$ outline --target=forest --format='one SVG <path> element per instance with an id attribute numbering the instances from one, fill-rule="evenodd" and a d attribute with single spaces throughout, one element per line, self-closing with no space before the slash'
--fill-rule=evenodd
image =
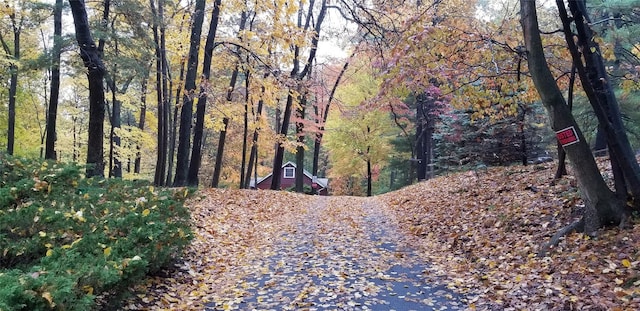
<path id="1" fill-rule="evenodd" d="M 640 0 L 473 0 L 332 0 L 180 0 L 4 0 L 0 8 L 0 236 L 0 309 L 84 310 L 101 301 L 94 294 L 115 294 L 148 273 L 160 273 L 185 246 L 192 257 L 204 236 L 212 235 L 206 250 L 220 255 L 220 262 L 242 255 L 248 246 L 268 247 L 267 235 L 277 236 L 314 209 L 298 214 L 289 206 L 305 197 L 329 214 L 314 218 L 321 226 L 336 225 L 358 238 L 366 223 L 365 211 L 386 214 L 370 206 L 392 206 L 408 231 L 443 250 L 455 252 L 454 271 L 473 274 L 473 286 L 496 286 L 492 303 L 505 305 L 503 285 L 513 281 L 493 279 L 484 271 L 513 276 L 497 269 L 507 259 L 513 267 L 548 266 L 549 254 L 572 243 L 598 243 L 592 251 L 604 249 L 608 240 L 596 240 L 603 228 L 619 227 L 602 235 L 625 250 L 606 249 L 609 267 L 601 275 L 618 271 L 613 296 L 638 304 L 638 254 L 632 237 L 640 208 L 640 168 L 637 157 L 640 141 Z M 499 259 L 489 252 L 477 257 L 495 237 L 480 232 L 509 232 L 507 240 L 528 245 Z M 554 291 L 554 270 L 524 269 L 513 280 L 543 281 Z M 329 198 L 284 192 L 244 191 L 267 179 L 269 189 L 318 195 L 317 181 L 328 179 Z M 526 172 L 533 179 L 552 166 L 553 181 L 543 186 L 505 177 Z M 211 204 L 182 205 L 197 188 L 208 194 Z M 265 225 L 264 235 L 248 242 L 236 232 L 252 235 L 257 225 Z M 439 208 L 423 204 L 447 194 L 462 198 L 455 202 L 438 199 Z M 467 189 L 429 181 L 448 176 Z M 558 289 L 558 300 L 572 305 L 577 298 Z M 596 257 L 586 248 L 575 246 L 586 263 Z M 189 217 L 189 207 L 204 224 L 196 229 Z M 554 229 L 536 251 L 541 230 Z M 362 198 L 387 193 L 374 204 Z M 339 196 L 346 196 L 359 211 L 343 204 Z M 269 199 L 270 206 L 259 205 L 258 195 Z M 223 234 L 234 225 L 243 227 L 233 234 Z M 216 262 L 206 268 L 212 273 L 219 273 Z M 503 196 L 503 192 L 522 193 L 518 198 Z M 479 217 L 475 222 L 451 214 Z M 478 226 L 475 236 L 462 229 Z M 237 214 L 253 207 L 256 215 Z M 436 264 L 443 258 L 433 255 L 429 260 Z M 515 294 L 512 306 L 524 301 Z M 585 235 L 566 239 L 574 231 Z"/>
<path id="2" fill-rule="evenodd" d="M 477 167 L 526 163 L 559 158 L 551 124 L 534 85 L 518 15 L 518 1 L 434 2 L 377 1 L 373 3 L 354 1 L 228 1 L 104 1 L 4 1 L 0 34 L 2 50 L 0 129 L 7 138 L 0 143 L 8 154 L 88 164 L 86 176 L 152 180 L 157 186 L 193 186 L 247 188 L 262 175 L 273 174 L 271 189 L 280 189 L 280 165 L 289 160 L 317 176 L 330 178 L 332 194 L 367 195 L 387 192 L 438 174 Z M 537 17 L 547 66 L 592 151 L 607 149 L 607 129 L 590 103 L 596 100 L 583 88 L 587 75 L 600 75 L 616 103 L 616 135 L 627 141 L 627 157 L 638 145 L 637 101 L 639 49 L 637 40 L 638 14 L 636 1 L 581 2 L 587 34 L 583 34 L 569 16 L 563 20 L 555 4 L 550 1 L 537 4 Z M 592 49 L 604 72 L 598 72 L 581 52 Z M 300 180 L 294 190 L 304 191 Z"/>

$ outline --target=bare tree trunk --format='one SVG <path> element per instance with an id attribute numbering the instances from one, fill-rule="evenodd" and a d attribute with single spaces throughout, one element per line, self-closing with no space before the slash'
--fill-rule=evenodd
<path id="1" fill-rule="evenodd" d="M 250 81 L 249 79 L 250 75 L 249 71 L 245 71 L 245 96 L 243 122 L 243 131 L 242 154 L 240 174 L 240 189 L 245 188 L 245 179 L 250 179 L 249 175 L 245 176 L 246 162 L 248 142 L 248 130 L 249 116 L 248 118 L 249 110 L 249 85 Z"/>
<path id="2" fill-rule="evenodd" d="M 566 140 L 564 147 L 568 157 L 573 165 L 580 190 L 585 203 L 585 210 L 582 224 L 580 229 L 591 235 L 602 226 L 612 224 L 620 224 L 625 220 L 626 216 L 620 202 L 616 198 L 611 190 L 607 187 L 591 154 L 590 149 L 566 104 L 565 100 L 550 71 L 545 57 L 539 30 L 535 2 L 530 0 L 520 0 L 521 10 L 521 22 L 527 54 L 528 65 L 534 84 L 549 115 L 551 125 L 555 132 L 564 132 L 569 131 L 573 139 Z"/>
<path id="3" fill-rule="evenodd" d="M 177 136 L 178 130 L 178 118 L 179 104 L 180 96 L 182 92 L 181 83 L 184 79 L 185 67 L 184 69 L 185 63 L 183 59 L 180 65 L 179 86 L 176 91 L 176 100 L 175 104 L 173 108 L 173 113 L 171 127 L 172 130 L 169 138 L 168 161 L 166 184 L 169 185 L 172 183 L 174 162 Z"/>
<path id="4" fill-rule="evenodd" d="M 558 155 L 558 167 L 554 177 L 554 180 L 558 179 L 567 174 L 566 165 L 566 154 L 559 141 L 557 145 Z M 572 111 L 574 94 L 574 90 L 576 74 L 576 67 L 574 63 L 572 66 L 569 83 L 568 93 L 568 97 L 567 101 L 570 113 Z"/>
<path id="5" fill-rule="evenodd" d="M 202 30 L 202 26 L 204 18 L 205 0 L 196 0 L 196 4 L 194 10 L 189 53 L 187 64 L 187 71 L 185 79 L 185 92 L 180 117 L 179 143 L 178 141 L 175 178 L 173 186 L 183 186 L 187 184 L 187 179 L 189 167 L 189 156 L 191 129 L 193 114 L 193 100 L 195 96 L 196 84 L 195 86 L 197 72 L 200 41 Z"/>
<path id="6" fill-rule="evenodd" d="M 613 168 L 621 175 L 616 175 L 616 189 L 620 191 L 619 196 L 626 197 L 628 190 L 635 199 L 640 198 L 640 168 L 630 145 L 622 120 L 620 110 L 607 73 L 599 46 L 590 27 L 590 22 L 586 10 L 585 0 L 576 0 L 567 2 L 573 16 L 569 18 L 563 1 L 557 0 L 557 5 L 564 28 L 565 37 L 584 90 L 598 118 L 599 124 L 604 129 L 611 158 L 615 158 L 611 165 L 619 165 L 619 168 Z M 571 25 L 572 20 L 577 31 L 578 42 L 576 43 Z"/>
<path id="7" fill-rule="evenodd" d="M 141 98 L 140 96 L 141 104 L 140 113 L 139 117 L 138 128 L 141 132 L 144 130 L 146 119 L 146 102 L 147 94 L 146 96 L 147 88 L 147 82 L 149 74 L 149 68 L 147 68 L 144 75 L 141 79 Z M 136 157 L 134 163 L 134 174 L 140 174 L 141 166 L 141 147 L 138 143 Z"/>
<path id="8" fill-rule="evenodd" d="M 89 124 L 87 150 L 87 162 L 86 177 L 104 177 L 104 154 L 103 139 L 104 131 L 105 103 L 103 80 L 105 72 L 105 68 L 96 45 L 92 37 L 89 26 L 84 0 L 69 0 L 74 21 L 76 37 L 80 50 L 80 55 L 85 66 L 88 70 L 89 100 Z"/>
<path id="9" fill-rule="evenodd" d="M 60 85 L 60 66 L 62 37 L 62 12 L 63 0 L 56 0 L 54 8 L 54 41 L 52 55 L 51 80 L 51 92 L 49 100 L 46 130 L 47 134 L 45 146 L 45 158 L 54 160 L 57 158 L 55 150 L 55 142 L 57 138 L 56 127 L 58 102 Z"/>
<path id="10" fill-rule="evenodd" d="M 252 140 L 252 145 L 249 159 L 247 167 L 246 179 L 245 181 L 244 188 L 249 188 L 250 181 L 253 169 L 254 174 L 257 174 L 257 158 L 259 129 L 257 126 L 254 130 Z M 264 102 L 262 97 L 258 102 L 257 110 L 255 114 L 255 120 L 257 124 L 259 124 L 262 113 L 263 106 Z M 263 95 L 265 91 L 264 85 L 261 89 Z M 254 179 L 257 184 L 257 176 L 255 176 Z M 267 76 L 265 74 L 265 79 Z"/>
<path id="11" fill-rule="evenodd" d="M 153 34 L 155 46 L 156 82 L 156 94 L 158 107 L 157 150 L 156 165 L 154 179 L 154 184 L 160 186 L 164 185 L 166 168 L 166 136 L 167 126 L 165 118 L 165 108 L 166 94 L 164 86 L 165 62 L 164 60 L 165 56 L 162 46 L 161 34 L 159 32 L 159 24 L 163 24 L 163 2 L 159 0 L 157 11 L 156 9 L 155 0 L 150 0 L 150 6 L 154 17 L 153 30 Z"/>
<path id="12" fill-rule="evenodd" d="M 198 175 L 201 163 L 202 144 L 202 140 L 204 129 L 204 122 L 206 107 L 208 90 L 205 89 L 209 82 L 210 78 L 210 71 L 212 60 L 215 40 L 220 13 L 221 0 L 215 0 L 211 16 L 210 24 L 204 50 L 204 56 L 202 74 L 203 81 L 197 103 L 196 120 L 194 131 L 194 138 L 191 155 L 191 159 L 188 171 L 187 184 L 191 186 L 198 186 Z"/>
<path id="13" fill-rule="evenodd" d="M 226 139 L 226 134 L 229 122 L 229 118 L 223 117 L 223 123 L 224 127 L 219 136 L 218 148 L 217 149 L 216 158 L 211 186 L 216 189 L 219 185 L 219 181 L 222 169 L 224 151 Z M 236 83 L 239 72 L 239 68 L 240 67 L 236 66 L 232 74 L 227 94 L 227 102 L 232 100 L 233 91 L 235 88 Z"/>
<path id="14" fill-rule="evenodd" d="M 304 125 L 302 122 L 305 117 L 305 109 L 307 97 L 307 93 L 302 97 L 300 105 L 297 109 L 297 118 L 299 118 L 299 122 L 296 122 L 296 129 L 297 141 L 298 145 L 296 148 L 296 159 L 295 182 L 295 191 L 299 193 L 304 193 L 304 154 L 305 150 L 304 145 L 305 136 L 303 130 L 304 132 Z"/>

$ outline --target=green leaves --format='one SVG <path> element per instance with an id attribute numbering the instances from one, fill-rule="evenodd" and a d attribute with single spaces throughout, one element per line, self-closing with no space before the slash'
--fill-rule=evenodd
<path id="1" fill-rule="evenodd" d="M 1 310 L 41 310 L 50 309 L 89 310 L 94 304 L 94 296 L 106 291 L 118 291 L 139 280 L 145 273 L 158 271 L 189 242 L 191 235 L 188 211 L 181 206 L 190 193 L 189 189 L 168 190 L 155 188 L 143 181 L 134 182 L 117 180 L 83 179 L 78 166 L 6 157 L 0 159 L 0 173 L 3 177 L 0 186 L 0 292 L 0 302 L 12 301 L 7 308 L 0 303 Z"/>

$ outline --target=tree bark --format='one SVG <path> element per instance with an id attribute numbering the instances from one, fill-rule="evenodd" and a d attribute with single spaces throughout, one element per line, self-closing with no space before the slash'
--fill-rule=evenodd
<path id="1" fill-rule="evenodd" d="M 305 153 L 304 143 L 305 137 L 303 132 L 304 128 L 304 124 L 302 122 L 305 117 L 305 109 L 307 94 L 305 94 L 302 98 L 300 105 L 296 110 L 296 114 L 299 122 L 296 122 L 296 129 L 297 141 L 298 145 L 296 148 L 296 160 L 295 183 L 295 191 L 299 193 L 304 193 L 304 151 Z"/>
<path id="2" fill-rule="evenodd" d="M 617 194 L 622 197 L 626 197 L 628 190 L 635 199 L 640 198 L 640 169 L 628 139 L 622 120 L 619 106 L 607 74 L 599 46 L 589 25 L 589 21 L 584 0 L 575 0 L 567 2 L 574 18 L 569 19 L 566 9 L 562 1 L 557 0 L 558 9 L 563 23 L 565 36 L 567 43 L 585 92 L 594 110 L 599 122 L 605 132 L 611 158 L 615 158 L 611 166 L 621 166 L 613 169 L 622 175 L 616 179 L 616 189 L 623 192 Z M 574 23 L 577 31 L 578 42 L 575 41 L 571 26 L 571 19 Z"/>
<path id="3" fill-rule="evenodd" d="M 216 189 L 219 185 L 219 181 L 222 169 L 224 151 L 226 140 L 226 134 L 228 127 L 229 122 L 229 118 L 225 117 L 223 119 L 223 129 L 220 133 L 214 168 L 213 176 L 211 186 Z M 235 87 L 239 73 L 239 68 L 240 67 L 236 66 L 232 74 L 228 89 L 227 94 L 226 100 L 230 102 L 233 98 L 232 97 Z"/>
<path id="4" fill-rule="evenodd" d="M 194 128 L 194 137 L 191 155 L 191 159 L 188 171 L 187 182 L 189 186 L 198 186 L 198 174 L 201 164 L 202 140 L 204 129 L 204 123 L 206 108 L 208 90 L 206 88 L 209 86 L 212 57 L 220 13 L 221 0 L 216 0 L 212 11 L 208 35 L 205 43 L 202 76 L 203 79 L 197 103 L 196 118 L 196 122 Z"/>
<path id="5" fill-rule="evenodd" d="M 521 21 L 527 53 L 528 67 L 535 86 L 549 115 L 551 126 L 556 132 L 570 127 L 574 128 L 579 142 L 563 146 L 573 166 L 582 197 L 585 203 L 585 211 L 583 217 L 584 225 L 581 229 L 589 234 L 593 234 L 596 230 L 605 225 L 622 223 L 626 217 L 623 208 L 612 192 L 607 186 L 602 177 L 583 135 L 570 112 L 563 96 L 550 71 L 545 57 L 539 30 L 535 1 L 527 0 L 520 0 L 521 10 Z"/>
<path id="6" fill-rule="evenodd" d="M 249 188 L 252 172 L 256 173 L 254 167 L 257 163 L 258 142 L 259 132 L 260 128 L 257 126 L 254 130 L 252 140 L 252 145 L 250 153 L 249 160 L 247 166 L 247 170 L 244 188 Z M 258 102 L 257 110 L 255 116 L 256 124 L 259 124 L 262 113 L 264 102 L 262 98 Z M 261 89 L 261 93 L 264 94 L 265 90 L 264 85 Z M 254 180 L 257 184 L 257 175 Z M 265 78 L 269 75 L 265 74 Z"/>
<path id="7" fill-rule="evenodd" d="M 245 185 L 247 183 L 244 181 L 250 177 L 245 175 L 246 166 L 246 162 L 248 142 L 248 137 L 249 113 L 249 95 L 250 77 L 250 73 L 247 69 L 245 72 L 245 95 L 244 102 L 243 125 L 243 136 L 241 161 L 240 178 L 240 189 L 246 188 Z"/>
<path id="8" fill-rule="evenodd" d="M 13 32 L 13 41 L 14 39 L 13 52 L 5 42 L 1 35 L 0 38 L 4 50 L 7 55 L 12 55 L 13 59 L 9 66 L 10 78 L 8 109 L 7 147 L 7 153 L 12 156 L 14 152 L 15 138 L 16 106 L 16 102 L 18 79 L 18 73 L 19 69 L 18 65 L 20 58 L 20 37 L 22 25 L 22 18 L 19 22 L 16 18 L 15 13 L 11 13 L 9 17 L 11 21 L 11 28 Z"/>
<path id="9" fill-rule="evenodd" d="M 224 125 L 223 129 L 219 135 L 219 141 L 217 150 L 216 154 L 216 158 L 211 186 L 212 188 L 216 188 L 219 186 L 219 182 L 222 169 L 223 160 L 223 156 L 226 139 L 226 136 L 229 120 L 226 116 L 223 120 L 223 125 Z"/>
<path id="10" fill-rule="evenodd" d="M 184 80 L 185 68 L 185 62 L 183 59 L 180 64 L 180 69 L 179 82 L 176 92 L 176 102 L 173 108 L 173 113 L 171 127 L 171 131 L 169 139 L 168 158 L 166 185 L 170 185 L 173 177 L 173 170 L 175 154 L 177 133 L 178 133 L 178 116 L 180 95 L 182 94 L 182 90 L 181 85 Z"/>
<path id="11" fill-rule="evenodd" d="M 105 109 L 105 102 L 103 81 L 105 72 L 105 68 L 96 45 L 90 31 L 84 0 L 69 0 L 74 21 L 76 37 L 80 51 L 80 55 L 87 70 L 89 90 L 89 122 L 87 150 L 87 160 L 86 177 L 104 177 L 104 149 L 103 144 Z"/>
<path id="12" fill-rule="evenodd" d="M 194 9 L 192 29 L 190 37 L 190 46 L 187 65 L 187 71 L 185 79 L 185 93 L 183 97 L 183 104 L 181 109 L 179 139 L 177 151 L 176 168 L 175 178 L 173 186 L 186 186 L 189 167 L 189 159 L 190 141 L 193 113 L 193 100 L 195 96 L 196 84 L 195 86 L 197 72 L 200 41 L 202 30 L 202 26 L 204 18 L 205 0 L 196 0 L 195 11 Z"/>
<path id="13" fill-rule="evenodd" d="M 49 159 L 56 160 L 55 143 L 57 137 L 56 128 L 57 113 L 60 84 L 60 66 L 62 37 L 62 12 L 63 0 L 56 0 L 54 8 L 54 39 L 52 55 L 51 78 L 51 85 L 46 130 L 47 134 L 45 146 L 45 159 Z"/>
<path id="14" fill-rule="evenodd" d="M 566 164 L 566 154 L 559 141 L 557 144 L 558 162 L 558 167 L 554 177 L 554 180 L 560 179 L 562 176 L 567 175 Z M 576 72 L 576 67 L 574 63 L 572 66 L 569 83 L 567 103 L 568 103 L 569 110 L 571 113 L 573 106 L 574 91 Z"/>
<path id="15" fill-rule="evenodd" d="M 121 140 L 119 136 L 116 132 L 121 128 L 121 103 L 117 98 L 117 88 L 116 84 L 117 70 L 117 64 L 114 63 L 112 77 L 111 81 L 112 105 L 110 139 L 110 157 L 109 176 L 115 178 L 122 178 L 122 164 L 115 153 L 115 149 L 121 145 Z M 118 41 L 114 40 L 115 54 L 117 58 L 119 52 L 118 47 Z"/>
<path id="16" fill-rule="evenodd" d="M 145 124 L 146 120 L 146 99 L 147 85 L 148 75 L 149 71 L 147 69 L 145 76 L 141 78 L 141 105 L 138 126 L 139 131 L 144 131 Z M 138 143 L 137 149 L 136 158 L 134 162 L 134 174 L 140 174 L 141 166 L 141 147 Z"/>

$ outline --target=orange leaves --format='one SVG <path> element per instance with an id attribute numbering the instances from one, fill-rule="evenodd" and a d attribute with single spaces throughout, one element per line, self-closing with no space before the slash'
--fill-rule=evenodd
<path id="1" fill-rule="evenodd" d="M 239 268 L 266 255 L 277 234 L 283 231 L 283 226 L 287 226 L 289 219 L 300 212 L 297 206 L 305 196 L 284 192 L 213 189 L 203 190 L 203 195 L 189 202 L 195 237 L 192 243 L 186 250 L 181 262 L 170 269 L 166 278 L 156 277 L 135 289 L 139 293 L 127 303 L 125 309 L 130 310 L 147 309 L 200 310 L 226 292 L 243 273 Z M 238 304 L 227 304 L 228 309 L 238 309 Z M 141 212 L 142 218 L 152 211 L 146 209 Z"/>
<path id="2" fill-rule="evenodd" d="M 634 229 L 621 231 L 612 229 L 601 232 L 596 240 L 581 234 L 570 234 L 545 258 L 536 257 L 539 246 L 547 241 L 551 235 L 579 215 L 580 202 L 573 177 L 566 177 L 550 187 L 554 163 L 536 166 L 496 168 L 441 177 L 382 196 L 383 200 L 395 209 L 407 232 L 416 235 L 416 245 L 420 245 L 429 260 L 451 280 L 450 286 L 469 292 L 472 305 L 477 309 L 550 309 L 565 305 L 578 310 L 593 308 L 631 310 L 640 309 L 640 225 L 636 224 Z"/>

